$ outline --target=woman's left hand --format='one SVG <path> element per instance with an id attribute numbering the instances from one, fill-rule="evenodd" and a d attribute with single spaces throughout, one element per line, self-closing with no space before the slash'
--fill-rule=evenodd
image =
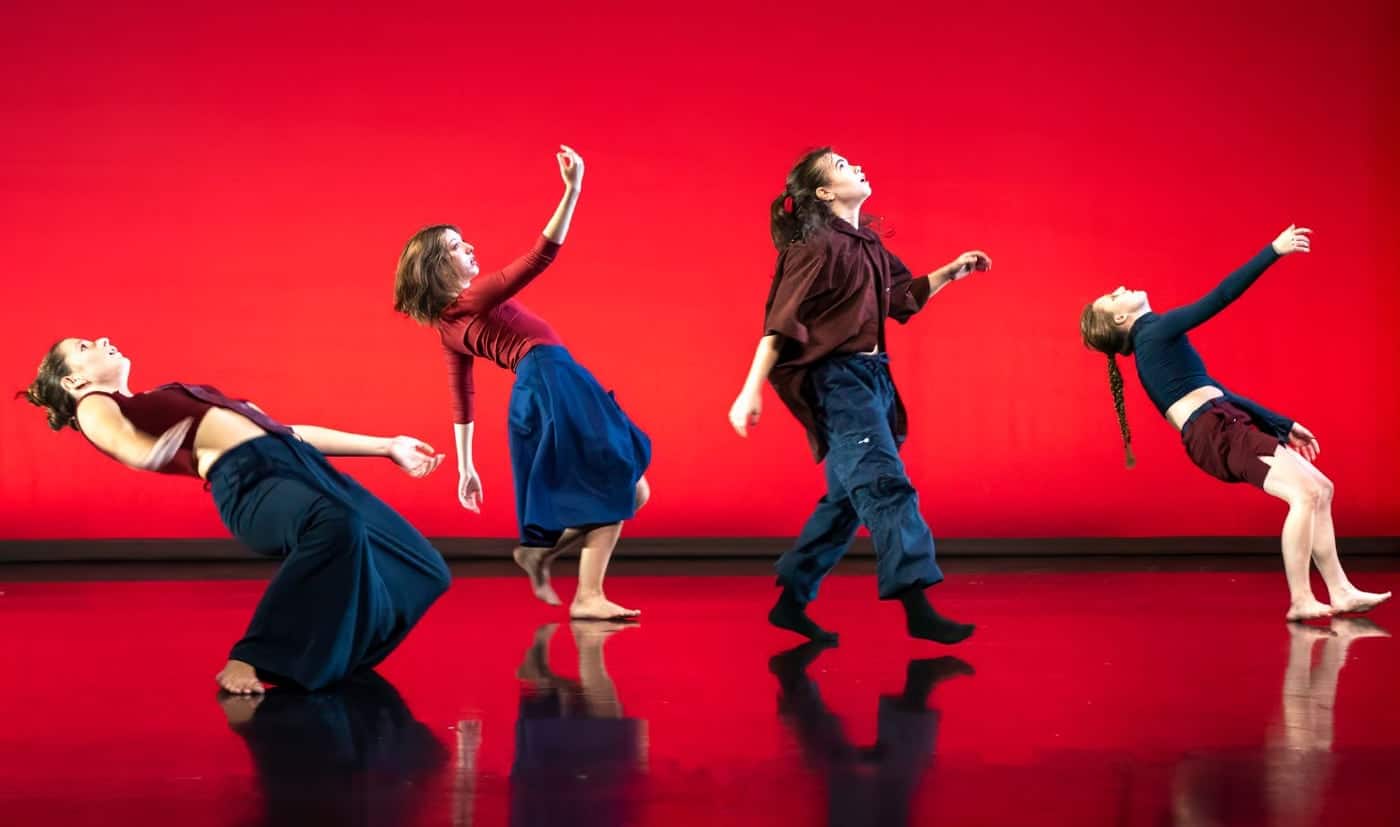
<path id="1" fill-rule="evenodd" d="M 561 175 L 567 188 L 576 191 L 581 188 L 581 183 L 584 173 L 584 162 L 580 155 L 568 145 L 561 145 L 561 151 L 555 154 L 560 167 Z"/>
<path id="2" fill-rule="evenodd" d="M 1315 461 L 1320 452 L 1320 445 L 1312 432 L 1299 423 L 1295 422 L 1288 437 L 1289 446 L 1311 462 Z"/>
<path id="3" fill-rule="evenodd" d="M 391 460 L 412 477 L 421 478 L 433 472 L 445 458 L 445 454 L 436 454 L 431 446 L 417 439 L 407 436 L 395 436 L 390 441 L 388 455 Z"/>
<path id="4" fill-rule="evenodd" d="M 992 263 L 988 255 L 981 251 L 969 251 L 959 256 L 949 265 L 952 269 L 951 280 L 957 280 L 965 277 L 976 271 L 987 271 L 991 269 Z"/>
<path id="5" fill-rule="evenodd" d="M 1310 253 L 1310 239 L 1311 229 L 1304 227 L 1300 228 L 1295 225 L 1289 225 L 1272 243 L 1273 249 L 1277 255 L 1284 256 L 1294 252 Z"/>

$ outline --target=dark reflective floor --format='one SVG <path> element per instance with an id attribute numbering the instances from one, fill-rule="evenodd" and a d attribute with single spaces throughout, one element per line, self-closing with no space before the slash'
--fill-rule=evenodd
<path id="1" fill-rule="evenodd" d="M 297 825 L 325 824 L 584 825 L 952 824 L 1287 825 L 1392 823 L 1400 795 L 1400 712 L 1396 711 L 1397 650 L 1383 627 L 1400 624 L 1390 604 L 1371 617 L 1296 627 L 1285 624 L 1282 574 L 1249 561 L 1208 571 L 1133 571 L 1129 565 L 1039 560 L 1027 569 L 951 562 L 948 582 L 932 592 L 941 610 L 979 623 L 974 639 L 950 650 L 904 638 L 897 606 L 877 603 L 869 575 L 837 576 L 826 584 L 813 616 L 843 633 L 840 647 L 823 649 L 763 625 L 772 580 L 744 564 L 734 574 L 617 576 L 609 595 L 646 612 L 640 625 L 571 624 L 531 598 L 522 579 L 464 576 L 381 670 L 315 696 L 277 690 L 255 699 L 218 697 L 211 680 L 263 587 L 256 580 L 17 580 L 0 573 L 0 824 Z M 1359 586 L 1383 590 L 1400 584 L 1400 560 L 1368 560 L 1352 569 Z"/>

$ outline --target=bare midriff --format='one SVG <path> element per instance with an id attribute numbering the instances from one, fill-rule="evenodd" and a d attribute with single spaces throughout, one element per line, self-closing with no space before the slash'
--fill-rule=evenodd
<path id="1" fill-rule="evenodd" d="M 196 469 L 201 478 L 207 478 L 208 471 L 224 453 L 248 441 L 267 434 L 265 430 L 244 416 L 226 408 L 212 407 L 203 417 L 196 432 L 193 448 Z"/>
<path id="2" fill-rule="evenodd" d="M 1189 415 L 1202 405 L 1214 399 L 1224 396 L 1224 392 L 1218 387 L 1212 385 L 1208 385 L 1194 389 L 1173 403 L 1167 410 L 1165 415 L 1169 422 L 1180 431 L 1183 427 Z"/>

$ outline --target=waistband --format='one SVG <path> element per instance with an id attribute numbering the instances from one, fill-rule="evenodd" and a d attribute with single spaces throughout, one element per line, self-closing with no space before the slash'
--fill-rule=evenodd
<path id="1" fill-rule="evenodd" d="M 1194 421 L 1204 414 L 1216 408 L 1228 405 L 1232 407 L 1235 407 L 1227 396 L 1221 396 L 1210 399 L 1203 403 L 1191 412 L 1183 423 L 1181 430 L 1183 436 Z"/>

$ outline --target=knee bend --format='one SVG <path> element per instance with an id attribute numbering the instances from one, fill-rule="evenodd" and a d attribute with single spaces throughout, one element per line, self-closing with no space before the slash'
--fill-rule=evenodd
<path id="1" fill-rule="evenodd" d="M 1330 506 L 1333 500 L 1335 492 L 1335 487 L 1331 480 L 1324 477 L 1318 481 L 1318 505 L 1322 507 Z"/>
<path id="2" fill-rule="evenodd" d="M 643 477 L 637 482 L 635 490 L 635 509 L 639 510 L 646 505 L 651 496 L 651 489 L 647 480 Z"/>
<path id="3" fill-rule="evenodd" d="M 1293 506 L 1310 510 L 1316 510 L 1326 505 L 1330 500 L 1330 491 L 1320 483 L 1314 480 L 1309 480 L 1302 485 L 1289 501 Z"/>
<path id="4" fill-rule="evenodd" d="M 364 538 L 366 530 L 362 517 L 354 510 L 330 501 L 324 501 L 313 510 L 307 525 L 307 532 L 315 534 L 346 548 L 363 546 L 363 542 L 355 542 Z"/>
<path id="5" fill-rule="evenodd" d="M 852 489 L 852 496 L 876 503 L 884 503 L 897 502 L 907 499 L 916 493 L 910 481 L 903 475 L 886 474 L 878 476 L 867 483 Z"/>

